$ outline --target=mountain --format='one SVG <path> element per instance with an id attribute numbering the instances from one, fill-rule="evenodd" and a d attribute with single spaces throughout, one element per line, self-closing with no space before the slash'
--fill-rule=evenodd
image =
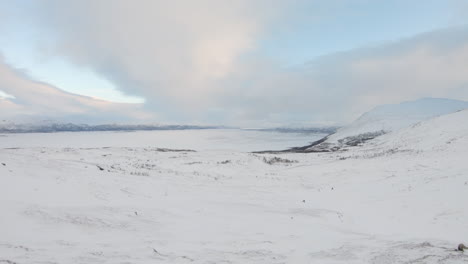
<path id="1" fill-rule="evenodd" d="M 417 123 L 405 128 L 388 134 L 378 138 L 371 143 L 367 148 L 378 149 L 383 149 L 389 151 L 396 151 L 427 152 L 432 153 L 442 151 L 456 151 L 465 152 L 468 145 L 468 109 L 436 117 L 429 120 Z"/>
<path id="2" fill-rule="evenodd" d="M 307 146 L 290 149 L 294 152 L 323 152 L 334 151 L 349 147 L 358 145 L 382 135 L 408 127 L 422 121 L 468 108 L 468 102 L 456 100 L 436 98 L 424 98 L 418 100 L 405 102 L 398 104 L 393 104 L 378 106 L 372 110 L 364 114 L 351 124 L 340 129 L 335 133 L 328 136 Z"/>
<path id="3" fill-rule="evenodd" d="M 76 132 L 99 131 L 142 131 L 165 130 L 175 130 L 198 129 L 208 129 L 221 128 L 217 126 L 207 126 L 185 125 L 158 125 L 144 124 L 136 125 L 114 124 L 90 125 L 84 124 L 62 123 L 47 122 L 37 123 L 18 123 L 8 122 L 7 120 L 0 122 L 0 133 L 40 133 L 63 132 Z"/>

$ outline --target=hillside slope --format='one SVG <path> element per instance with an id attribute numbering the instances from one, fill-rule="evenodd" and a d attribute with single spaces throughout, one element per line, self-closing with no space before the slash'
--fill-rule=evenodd
<path id="1" fill-rule="evenodd" d="M 406 128 L 390 133 L 378 138 L 373 142 L 369 145 L 389 149 L 395 149 L 417 151 L 434 151 L 447 150 L 466 149 L 468 146 L 468 109 L 457 111 L 457 112 L 437 117 L 432 119 L 417 123 Z"/>
<path id="2" fill-rule="evenodd" d="M 378 106 L 372 110 L 364 114 L 351 124 L 340 129 L 335 133 L 319 141 L 315 142 L 308 146 L 294 149 L 300 152 L 322 152 L 339 150 L 346 147 L 359 145 L 364 142 L 387 133 L 408 127 L 422 121 L 468 108 L 468 102 L 448 99 L 430 98 L 425 98 L 414 101 L 404 102 L 400 104 Z"/>

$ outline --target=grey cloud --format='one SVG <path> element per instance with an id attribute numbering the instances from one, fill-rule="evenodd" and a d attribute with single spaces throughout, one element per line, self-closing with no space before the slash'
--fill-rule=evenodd
<path id="1" fill-rule="evenodd" d="M 203 102 L 204 96 L 215 88 L 209 84 L 228 75 L 237 57 L 253 48 L 255 44 L 256 36 L 270 15 L 266 9 L 263 14 L 253 13 L 250 9 L 259 10 L 248 0 L 232 1 L 168 1 L 148 0 L 128 1 L 84 0 L 82 1 L 46 1 L 39 9 L 44 11 L 44 21 L 58 36 L 56 52 L 69 57 L 75 63 L 89 65 L 108 78 L 116 82 L 122 90 L 147 96 L 153 99 L 162 96 L 178 99 L 182 98 L 184 103 L 192 103 L 198 99 Z M 193 91 L 198 93 L 198 98 L 192 96 Z"/>
<path id="2" fill-rule="evenodd" d="M 285 70 L 278 67 L 256 67 L 256 69 L 243 69 L 252 74 L 242 76 L 251 82 L 242 89 L 232 89 L 222 100 L 228 116 L 232 120 L 256 123 L 262 122 L 275 124 L 314 123 L 327 124 L 331 120 L 342 123 L 350 121 L 377 105 L 416 99 L 423 97 L 442 97 L 463 100 L 468 100 L 468 27 L 456 27 L 427 33 L 389 44 L 353 50 L 321 57 L 304 65 Z M 245 79 L 231 80 L 226 83 L 239 84 L 246 80 Z"/>
<path id="3" fill-rule="evenodd" d="M 116 0 L 89 0 L 71 1 L 45 0 L 35 7 L 41 15 L 38 23 L 55 34 L 55 46 L 49 46 L 49 55 L 61 56 L 74 63 L 92 68 L 102 76 L 110 80 L 121 90 L 129 94 L 144 96 L 147 102 L 145 108 L 157 113 L 162 121 L 200 122 L 247 125 L 266 125 L 340 122 L 347 122 L 376 105 L 432 96 L 468 100 L 467 85 L 468 28 L 462 27 L 435 31 L 396 42 L 329 55 L 316 59 L 305 65 L 285 69 L 281 63 L 260 56 L 256 51 L 263 34 L 280 19 L 285 19 L 289 1 L 226 1 L 204 0 L 200 1 Z"/>

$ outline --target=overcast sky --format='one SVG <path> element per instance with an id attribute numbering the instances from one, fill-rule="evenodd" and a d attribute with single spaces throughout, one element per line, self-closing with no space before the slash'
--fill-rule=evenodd
<path id="1" fill-rule="evenodd" d="M 442 97 L 468 101 L 468 1 L 452 0 L 231 0 L 0 0 L 0 118 L 10 120 L 29 120 L 48 119 L 83 123 L 132 122 L 146 122 L 245 126 L 330 125 L 347 123 L 377 105 L 427 97 Z"/>

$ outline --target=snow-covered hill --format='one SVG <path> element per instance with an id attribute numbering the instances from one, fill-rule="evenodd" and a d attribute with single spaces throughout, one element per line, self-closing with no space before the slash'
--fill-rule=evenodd
<path id="1" fill-rule="evenodd" d="M 340 129 L 335 133 L 322 140 L 305 147 L 295 149 L 300 151 L 311 152 L 331 151 L 340 149 L 344 147 L 359 145 L 364 142 L 387 133 L 401 129 L 431 118 L 451 113 L 468 108 L 468 102 L 448 99 L 430 98 L 425 98 L 414 101 L 406 102 L 399 104 L 379 106 L 364 114 L 351 124 Z"/>
<path id="2" fill-rule="evenodd" d="M 465 149 L 468 145 L 468 109 L 467 109 L 440 116 L 421 122 L 412 125 L 406 128 L 398 130 L 375 139 L 375 141 L 371 142 L 370 146 L 380 147 L 388 149 L 393 149 L 417 151 L 429 151 L 452 150 L 460 148 Z"/>
<path id="3" fill-rule="evenodd" d="M 378 137 L 361 145 L 360 147 L 349 149 L 345 152 L 341 152 L 340 157 L 344 159 L 351 157 L 369 157 L 386 156 L 398 153 L 407 153 L 410 155 L 431 155 L 435 156 L 448 155 L 460 156 L 464 158 L 468 144 L 468 109 L 464 109 L 453 113 L 435 117 L 431 119 L 419 122 L 408 127 L 397 130 Z"/>

